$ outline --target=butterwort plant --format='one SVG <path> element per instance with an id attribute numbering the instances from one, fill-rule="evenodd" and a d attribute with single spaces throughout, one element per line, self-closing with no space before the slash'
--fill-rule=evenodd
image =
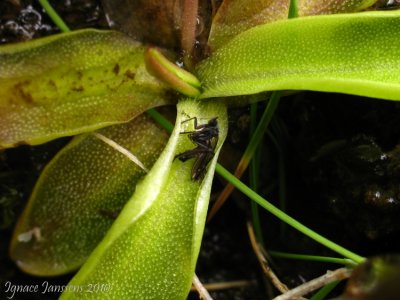
<path id="1" fill-rule="evenodd" d="M 63 294 L 61 299 L 186 299 L 191 285 L 204 229 L 212 182 L 215 171 L 235 183 L 239 189 L 263 207 L 310 237 L 356 263 L 364 262 L 364 258 L 322 237 L 280 211 L 236 179 L 216 162 L 228 130 L 227 107 L 245 99 L 232 97 L 270 92 L 307 90 L 344 93 L 388 100 L 400 100 L 400 69 L 398 29 L 400 25 L 400 12 L 395 10 L 355 12 L 374 6 L 377 0 L 341 1 L 264 1 L 241 1 L 223 1 L 213 16 L 202 51 L 196 48 L 196 19 L 203 7 L 196 1 L 182 1 L 178 14 L 187 26 L 178 26 L 181 34 L 176 46 L 170 18 L 157 29 L 165 35 L 158 46 L 147 42 L 142 33 L 88 29 L 69 32 L 68 27 L 55 17 L 64 33 L 27 42 L 0 47 L 0 148 L 12 148 L 24 144 L 39 145 L 61 137 L 74 136 L 44 169 L 16 226 L 10 248 L 10 256 L 22 270 L 33 275 L 52 276 L 78 270 Z M 176 105 L 177 113 L 174 128 L 152 108 L 165 105 Z M 87 293 L 76 287 L 95 285 L 95 293 Z M 143 10 L 160 3 L 151 0 Z M 51 10 L 46 1 L 40 1 L 51 15 Z M 112 3 L 104 0 L 104 7 L 110 9 Z M 174 60 L 182 62 L 186 70 L 177 65 Z M 173 52 L 177 48 L 181 49 L 181 57 Z M 168 8 L 172 5 L 168 0 L 163 5 Z M 153 120 L 159 120 L 167 130 Z"/>

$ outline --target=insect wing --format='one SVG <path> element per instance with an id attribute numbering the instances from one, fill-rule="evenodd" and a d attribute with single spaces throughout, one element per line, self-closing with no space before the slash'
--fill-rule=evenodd
<path id="1" fill-rule="evenodd" d="M 208 151 L 203 151 L 205 152 L 200 153 L 195 162 L 192 171 L 192 180 L 201 180 L 204 176 L 206 172 L 208 164 L 211 161 L 215 154 L 214 152 L 217 144 L 218 142 L 218 136 L 216 137 L 211 139 L 211 141 L 208 141 L 209 147 Z"/>
<path id="2" fill-rule="evenodd" d="M 204 176 L 206 172 L 208 164 L 214 156 L 214 152 L 210 152 L 206 153 L 203 153 L 198 156 L 193 166 L 192 173 L 192 180 L 201 180 Z"/>

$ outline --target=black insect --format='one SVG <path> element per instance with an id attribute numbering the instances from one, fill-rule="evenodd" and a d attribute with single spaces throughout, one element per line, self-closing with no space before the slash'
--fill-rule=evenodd
<path id="1" fill-rule="evenodd" d="M 201 180 L 204 176 L 206 172 L 208 164 L 215 155 L 215 149 L 218 142 L 219 132 L 218 126 L 217 117 L 210 119 L 206 124 L 202 124 L 198 125 L 197 117 L 193 117 L 182 122 L 183 123 L 194 120 L 194 131 L 181 132 L 181 134 L 188 134 L 189 138 L 196 146 L 194 149 L 189 150 L 175 156 L 183 162 L 189 159 L 194 158 L 196 159 L 193 167 L 191 176 L 192 180 Z"/>

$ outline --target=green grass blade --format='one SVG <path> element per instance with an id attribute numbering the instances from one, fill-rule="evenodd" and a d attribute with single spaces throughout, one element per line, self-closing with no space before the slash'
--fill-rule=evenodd
<path id="1" fill-rule="evenodd" d="M 39 0 L 39 2 L 43 8 L 47 13 L 51 19 L 62 32 L 69 32 L 70 30 L 69 28 L 63 20 L 57 13 L 49 3 L 47 0 Z"/>
<path id="2" fill-rule="evenodd" d="M 294 18 L 298 17 L 298 1 L 296 0 L 290 0 L 288 15 L 288 19 Z"/>
<path id="3" fill-rule="evenodd" d="M 170 133 L 171 133 L 174 127 L 174 125 L 155 109 L 149 109 L 149 110 L 145 112 L 151 117 L 158 123 L 162 126 Z"/>
<path id="4" fill-rule="evenodd" d="M 292 253 L 288 253 L 284 252 L 276 251 L 269 250 L 268 253 L 273 257 L 290 259 L 299 260 L 313 261 L 318 262 L 331 263 L 340 264 L 348 266 L 355 266 L 354 262 L 352 260 L 345 258 L 328 257 L 324 256 L 308 255 Z"/>
<path id="5" fill-rule="evenodd" d="M 316 293 L 309 299 L 311 300 L 322 300 L 326 298 L 329 294 L 340 282 L 339 281 L 335 281 L 328 284 L 323 287 Z"/>
<path id="6" fill-rule="evenodd" d="M 261 150 L 262 144 L 260 144 L 256 150 L 251 160 L 249 168 L 249 180 L 250 186 L 254 191 L 258 192 L 258 186 L 260 169 L 261 157 Z M 260 221 L 260 217 L 258 204 L 252 200 L 251 207 L 252 221 L 256 238 L 258 242 L 263 246 L 265 245 L 264 242 L 261 224 Z M 256 124 L 258 123 L 257 114 L 257 109 L 258 103 L 252 103 L 250 107 L 250 116 L 251 120 L 250 125 L 250 135 L 252 136 L 256 128 Z"/>

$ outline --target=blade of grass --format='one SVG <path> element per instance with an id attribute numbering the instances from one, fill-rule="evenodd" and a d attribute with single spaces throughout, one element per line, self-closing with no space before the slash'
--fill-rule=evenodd
<path id="1" fill-rule="evenodd" d="M 323 287 L 314 295 L 309 299 L 311 300 L 321 300 L 325 299 L 328 294 L 341 282 L 339 281 L 335 281 L 328 284 Z"/>
<path id="2" fill-rule="evenodd" d="M 146 111 L 146 113 L 162 126 L 170 133 L 173 131 L 174 125 L 155 109 L 150 109 Z"/>
<path id="3" fill-rule="evenodd" d="M 286 142 L 288 139 L 282 126 L 280 122 L 278 122 L 278 118 L 274 118 L 271 123 L 271 130 L 274 134 L 270 133 L 269 135 L 273 143 L 276 148 L 278 155 L 278 190 L 279 208 L 284 211 L 286 211 L 286 201 L 287 197 L 286 190 L 286 166 L 285 162 L 286 154 Z M 281 238 L 285 235 L 285 229 L 286 227 L 284 223 L 282 223 L 280 229 Z"/>
<path id="4" fill-rule="evenodd" d="M 296 0 L 290 0 L 290 2 L 288 14 L 288 19 L 293 18 L 299 17 L 298 16 L 298 1 Z"/>
<path id="5" fill-rule="evenodd" d="M 49 3 L 47 0 L 39 0 L 39 2 L 51 19 L 59 29 L 63 32 L 69 32 L 70 30 L 63 20 L 57 13 Z"/>
<path id="6" fill-rule="evenodd" d="M 312 261 L 319 262 L 330 263 L 341 264 L 346 266 L 353 267 L 355 266 L 354 261 L 347 258 L 326 257 L 326 256 L 307 255 L 294 253 L 290 253 L 278 251 L 274 251 L 270 250 L 268 252 L 272 257 L 289 259 L 300 260 Z"/>
<path id="7" fill-rule="evenodd" d="M 257 148 L 253 157 L 250 164 L 250 186 L 254 191 L 258 192 L 258 187 L 260 167 L 260 161 L 261 149 L 262 143 Z M 257 240 L 260 245 L 265 246 L 262 232 L 262 228 L 260 222 L 259 210 L 259 206 L 256 202 L 252 201 L 251 204 L 252 223 L 254 228 L 255 234 Z M 250 107 L 250 116 L 251 120 L 250 127 L 250 134 L 253 135 L 256 128 L 256 124 L 258 123 L 257 116 L 257 111 L 258 103 L 252 103 Z"/>

